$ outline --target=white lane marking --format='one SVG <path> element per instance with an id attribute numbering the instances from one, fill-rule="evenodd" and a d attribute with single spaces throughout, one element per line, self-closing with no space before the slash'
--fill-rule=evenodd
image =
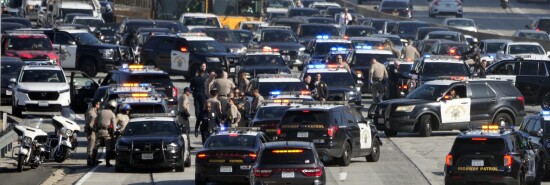
<path id="1" fill-rule="evenodd" d="M 89 178 L 90 178 L 100 165 L 97 165 L 88 172 L 80 179 L 75 184 L 76 185 L 81 185 Z M 105 148 L 103 148 L 101 157 L 100 161 L 102 161 L 102 163 L 105 163 L 104 159 L 105 157 Z"/>
<path id="2" fill-rule="evenodd" d="M 347 178 L 347 172 L 341 172 L 339 175 L 339 180 L 341 181 L 345 181 Z"/>

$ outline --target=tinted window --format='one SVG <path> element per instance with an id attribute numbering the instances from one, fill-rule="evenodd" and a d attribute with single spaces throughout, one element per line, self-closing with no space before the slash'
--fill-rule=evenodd
<path id="1" fill-rule="evenodd" d="M 538 26 L 536 27 L 538 28 L 545 31 L 550 32 L 550 19 L 541 19 L 539 22 Z"/>
<path id="2" fill-rule="evenodd" d="M 67 42 L 72 41 L 71 37 L 68 34 L 64 33 L 59 33 L 57 34 L 56 34 L 55 38 L 54 43 L 63 45 L 70 44 Z"/>
<path id="3" fill-rule="evenodd" d="M 285 66 L 286 64 L 285 62 L 280 56 L 276 55 L 249 55 L 242 59 L 242 61 L 241 65 L 248 66 L 257 66 L 261 65 L 266 66 Z"/>
<path id="4" fill-rule="evenodd" d="M 62 83 L 66 82 L 65 77 L 62 70 L 24 70 L 20 80 L 20 82 L 45 82 L 58 83 Z"/>
<path id="5" fill-rule="evenodd" d="M 234 33 L 228 30 L 221 31 L 217 31 L 209 30 L 211 31 L 206 31 L 206 35 L 215 39 L 216 41 L 226 43 L 239 43 L 239 41 L 235 35 L 234 34 Z"/>
<path id="6" fill-rule="evenodd" d="M 178 133 L 179 127 L 178 129 L 174 123 L 175 122 L 165 121 L 142 121 L 138 122 L 131 122 L 126 126 L 125 131 L 125 135 L 123 136 L 171 136 L 180 134 Z"/>
<path id="7" fill-rule="evenodd" d="M 455 141 L 451 150 L 451 153 L 456 154 L 462 154 L 485 153 L 497 153 L 505 152 L 505 143 L 503 139 L 499 138 L 487 138 L 487 140 L 472 140 L 472 138 L 457 138 Z"/>
<path id="8" fill-rule="evenodd" d="M 18 75 L 21 69 L 24 64 L 24 62 L 18 61 L 19 62 L 8 63 L 2 62 L 1 65 L 1 74 L 4 75 L 10 76 L 14 76 Z"/>
<path id="9" fill-rule="evenodd" d="M 219 44 L 218 42 L 214 41 L 190 41 L 188 42 L 191 48 L 191 52 L 192 51 L 200 53 L 217 52 L 227 52 L 226 48 Z"/>
<path id="10" fill-rule="evenodd" d="M 539 45 L 511 45 L 509 48 L 509 54 L 545 54 L 543 48 Z"/>
<path id="11" fill-rule="evenodd" d="M 541 62 L 537 63 L 539 64 L 538 71 L 538 75 L 541 76 L 547 76 L 547 72 L 545 63 Z"/>
<path id="12" fill-rule="evenodd" d="M 406 98 L 409 99 L 420 99 L 431 100 L 435 100 L 443 95 L 444 91 L 447 90 L 448 86 L 444 85 L 427 85 L 425 84 L 420 86 L 411 92 Z"/>
<path id="13" fill-rule="evenodd" d="M 423 67 L 422 74 L 422 75 L 427 76 L 469 76 L 469 73 L 467 68 L 465 64 L 461 63 L 447 63 L 429 62 L 425 62 Z"/>
<path id="14" fill-rule="evenodd" d="M 521 94 L 517 88 L 511 83 L 499 83 L 495 85 L 505 96 L 521 96 Z"/>
<path id="15" fill-rule="evenodd" d="M 279 107 L 260 107 L 257 111 L 256 115 L 255 116 L 256 119 L 281 119 L 281 118 L 287 109 L 288 110 L 290 107 L 286 106 L 283 106 Z"/>
<path id="16" fill-rule="evenodd" d="M 536 62 L 522 62 L 521 64 L 520 75 L 523 75 L 536 76 L 538 71 L 538 63 Z"/>
<path id="17" fill-rule="evenodd" d="M 342 114 L 340 112 L 336 111 L 332 112 L 332 117 L 333 123 L 337 125 L 341 125 L 345 124 L 345 119 L 343 123 L 342 120 L 343 122 L 342 118 Z"/>
<path id="18" fill-rule="evenodd" d="M 328 87 L 345 87 L 349 88 L 350 86 L 354 86 L 356 82 L 355 81 L 350 73 L 321 73 L 322 78 L 320 79 L 326 83 Z M 317 75 L 314 73 L 307 73 L 313 77 Z"/>
<path id="19" fill-rule="evenodd" d="M 494 97 L 495 95 L 494 93 L 487 85 L 483 84 L 472 84 L 470 85 L 472 93 L 472 98 L 487 98 Z"/>
<path id="20" fill-rule="evenodd" d="M 426 27 L 430 26 L 430 25 L 422 23 L 423 24 L 413 23 L 404 23 L 406 24 L 400 23 L 398 27 L 398 34 L 416 34 L 416 31 L 418 27 Z"/>
<path id="21" fill-rule="evenodd" d="M 344 123 L 342 123 L 343 125 L 348 124 L 356 124 L 355 118 L 354 117 L 350 111 L 351 110 L 347 110 L 343 112 L 344 118 Z"/>
<path id="22" fill-rule="evenodd" d="M 267 30 L 262 32 L 262 39 L 260 39 L 264 42 L 297 42 L 297 40 L 292 33 L 287 31 L 273 30 Z"/>
<path id="23" fill-rule="evenodd" d="M 540 119 L 534 119 L 536 120 L 533 128 L 533 131 L 539 131 L 541 128 L 541 123 L 542 123 Z"/>
<path id="24" fill-rule="evenodd" d="M 268 150 L 264 150 L 262 154 L 261 155 L 261 164 L 272 165 L 296 164 L 312 164 L 316 162 L 314 154 L 312 150 L 306 149 L 294 149 L 290 148 L 292 149 L 284 149 Z M 292 150 L 292 152 L 283 152 L 283 150 Z"/>
<path id="25" fill-rule="evenodd" d="M 339 35 L 338 29 L 334 26 L 318 26 L 314 25 L 316 26 L 301 26 L 300 29 L 299 36 L 304 37 L 313 37 L 318 35 L 322 35 L 337 36 Z"/>
<path id="26" fill-rule="evenodd" d="M 284 128 L 284 125 L 291 125 L 316 124 L 320 124 L 325 126 L 329 126 L 329 121 L 330 113 L 325 111 L 316 111 L 305 110 L 301 111 L 287 111 L 283 118 L 281 122 L 282 127 Z"/>
<path id="27" fill-rule="evenodd" d="M 122 83 L 150 83 L 154 86 L 156 87 L 160 87 L 165 88 L 163 87 L 173 86 L 170 77 L 166 74 L 141 74 L 137 75 L 131 75 L 127 82 L 119 82 Z"/>
<path id="28" fill-rule="evenodd" d="M 351 29 L 347 29 L 345 35 L 351 37 L 367 36 L 371 35 L 376 31 L 372 28 L 349 28 Z"/>
<path id="29" fill-rule="evenodd" d="M 487 53 L 497 53 L 497 51 L 501 49 L 504 44 L 505 43 L 488 43 L 484 46 L 486 46 L 485 51 Z"/>
<path id="30" fill-rule="evenodd" d="M 518 71 L 516 67 L 516 63 L 510 62 L 504 62 L 506 63 L 501 63 L 496 65 L 491 72 L 492 74 L 503 75 L 518 75 Z"/>
<path id="31" fill-rule="evenodd" d="M 550 134 L 550 121 L 544 121 L 544 126 L 543 130 L 545 135 Z"/>
<path id="32" fill-rule="evenodd" d="M 364 66 L 371 66 L 371 59 L 373 58 L 375 58 L 381 63 L 389 62 L 388 61 L 389 58 L 394 58 L 396 57 L 392 54 L 362 54 L 358 53 L 354 55 L 353 65 Z"/>
<path id="33" fill-rule="evenodd" d="M 231 136 L 227 135 L 219 135 L 215 136 L 211 136 L 209 139 L 208 137 L 208 142 L 206 145 L 206 147 L 214 148 L 219 147 L 254 147 L 256 139 L 256 136 L 246 135 Z"/>
<path id="34" fill-rule="evenodd" d="M 315 54 L 327 54 L 329 53 L 331 48 L 345 48 L 348 50 L 352 50 L 353 48 L 353 47 L 352 43 L 347 43 L 329 42 L 324 42 L 322 43 L 316 43 L 315 46 Z"/>
<path id="35" fill-rule="evenodd" d="M 158 50 L 161 51 L 171 51 L 175 48 L 174 44 L 174 40 L 173 39 L 165 38 L 166 39 L 162 40 L 158 46 Z"/>
<path id="36" fill-rule="evenodd" d="M 458 41 L 458 37 L 456 35 L 444 34 L 428 34 L 427 39 L 442 39 L 454 41 Z"/>
<path id="37" fill-rule="evenodd" d="M 166 111 L 163 106 L 162 104 L 148 104 L 140 103 L 138 104 L 133 104 L 131 105 L 132 109 L 131 113 L 133 114 L 137 114 L 154 113 L 166 113 Z"/>

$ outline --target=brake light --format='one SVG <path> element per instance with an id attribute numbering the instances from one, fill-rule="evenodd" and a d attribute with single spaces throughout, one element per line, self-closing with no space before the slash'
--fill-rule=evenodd
<path id="1" fill-rule="evenodd" d="M 452 48 L 449 50 L 449 54 L 453 55 L 456 54 L 456 49 Z"/>
<path id="2" fill-rule="evenodd" d="M 345 35 L 347 36 L 343 36 L 343 38 L 344 40 L 348 40 L 349 38 L 349 36 Z"/>
<path id="3" fill-rule="evenodd" d="M 235 133 L 230 133 L 229 136 L 231 137 L 235 137 L 240 135 L 236 133 Z"/>
<path id="4" fill-rule="evenodd" d="M 281 129 L 277 129 L 276 133 L 278 134 L 276 135 L 281 135 Z"/>
<path id="5" fill-rule="evenodd" d="M 537 31 L 538 31 L 542 30 L 539 28 L 534 29 Z"/>
<path id="6" fill-rule="evenodd" d="M 173 98 L 177 98 L 178 92 L 177 88 L 175 87 L 173 87 L 172 90 L 172 96 Z"/>
<path id="7" fill-rule="evenodd" d="M 309 113 L 311 111 L 308 110 L 304 110 L 301 112 L 305 113 Z"/>
<path id="8" fill-rule="evenodd" d="M 253 153 L 251 153 L 247 156 L 251 157 L 254 161 L 257 157 L 257 154 Z"/>
<path id="9" fill-rule="evenodd" d="M 525 105 L 525 101 L 524 96 L 520 96 L 516 98 L 522 103 L 520 104 Z"/>
<path id="10" fill-rule="evenodd" d="M 312 177 L 319 177 L 321 176 L 323 172 L 322 168 L 314 168 L 312 169 L 302 169 L 301 171 L 305 176 Z"/>
<path id="11" fill-rule="evenodd" d="M 201 158 L 202 159 L 206 158 L 206 154 L 202 153 L 198 153 L 200 154 L 197 154 L 197 158 Z"/>
<path id="12" fill-rule="evenodd" d="M 327 132 L 328 136 L 333 137 L 334 137 L 337 131 L 338 131 L 338 127 L 336 126 L 332 126 L 328 128 Z"/>
<path id="13" fill-rule="evenodd" d="M 303 90 L 299 93 L 302 95 L 311 95 L 311 92 L 308 90 Z"/>
<path id="14" fill-rule="evenodd" d="M 445 164 L 448 166 L 452 166 L 453 158 L 451 154 L 448 154 L 446 157 Z"/>
<path id="15" fill-rule="evenodd" d="M 434 5 L 439 5 L 439 0 L 435 0 L 437 1 L 434 1 Z"/>
<path id="16" fill-rule="evenodd" d="M 187 47 L 180 47 L 180 51 L 183 52 L 188 52 L 188 51 Z"/>
<path id="17" fill-rule="evenodd" d="M 504 161 L 504 166 L 508 166 L 507 167 L 511 166 L 513 162 L 512 157 L 511 155 L 507 154 L 504 156 L 504 160 L 503 163 Z"/>
<path id="18" fill-rule="evenodd" d="M 263 169 L 257 168 L 255 170 L 254 168 L 254 173 L 255 177 L 267 177 L 271 176 L 272 170 L 267 169 Z"/>
<path id="19" fill-rule="evenodd" d="M 272 150 L 272 153 L 278 154 L 281 153 L 303 153 L 303 150 L 301 149 L 280 149 L 282 150 L 277 149 L 276 150 Z"/>
<path id="20" fill-rule="evenodd" d="M 472 138 L 472 141 L 487 141 L 487 138 Z"/>
<path id="21" fill-rule="evenodd" d="M 408 86 L 407 85 L 403 85 L 403 89 L 408 89 Z"/>

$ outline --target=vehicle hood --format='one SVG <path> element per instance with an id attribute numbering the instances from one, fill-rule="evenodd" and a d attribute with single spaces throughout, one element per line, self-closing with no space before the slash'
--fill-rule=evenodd
<path id="1" fill-rule="evenodd" d="M 429 100 L 417 99 L 409 99 L 403 98 L 401 99 L 396 99 L 386 100 L 379 103 L 377 104 L 382 105 L 415 105 L 426 104 L 434 102 L 434 101 Z"/>
<path id="2" fill-rule="evenodd" d="M 221 43 L 220 41 L 220 44 L 229 49 L 234 49 L 232 48 L 240 49 L 244 47 L 246 47 L 240 43 Z"/>
<path id="3" fill-rule="evenodd" d="M 130 144 L 133 142 L 142 142 L 157 141 L 159 142 L 164 141 L 164 143 L 168 144 L 175 141 L 179 136 L 175 135 L 169 135 L 167 136 L 125 136 L 121 137 L 119 142 Z"/>
<path id="4" fill-rule="evenodd" d="M 241 67 L 240 72 L 247 72 L 253 74 L 273 74 L 286 73 L 290 74 L 290 71 L 287 66 L 248 66 L 244 67 Z"/>
<path id="5" fill-rule="evenodd" d="M 347 92 L 354 91 L 356 90 L 354 86 L 348 86 L 348 87 L 344 86 L 340 86 L 334 87 L 335 86 L 330 87 L 332 86 L 327 86 L 328 91 L 332 93 L 339 92 Z M 354 88 L 351 88 L 349 87 L 353 87 Z"/>
<path id="6" fill-rule="evenodd" d="M 48 60 L 53 59 L 51 60 L 56 60 L 58 59 L 58 55 L 53 50 L 51 51 L 43 51 L 25 50 L 7 50 L 6 52 L 5 50 L 6 56 L 15 57 L 17 57 L 23 60 Z"/>
<path id="7" fill-rule="evenodd" d="M 304 47 L 300 44 L 296 42 L 262 42 L 259 46 L 259 48 L 262 48 L 266 46 L 273 48 L 277 48 L 280 50 L 286 50 L 297 51 L 301 48 L 303 48 Z"/>
<path id="8" fill-rule="evenodd" d="M 67 90 L 69 89 L 69 85 L 66 83 L 51 83 L 37 82 L 39 83 L 33 82 L 30 83 L 26 82 L 22 82 L 18 83 L 18 88 L 30 91 L 45 91 L 46 88 L 49 91 L 60 91 Z"/>

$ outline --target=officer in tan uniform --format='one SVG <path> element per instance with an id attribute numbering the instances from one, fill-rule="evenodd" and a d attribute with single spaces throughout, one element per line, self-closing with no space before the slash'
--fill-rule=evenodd
<path id="1" fill-rule="evenodd" d="M 110 161 L 112 148 L 112 139 L 114 132 L 114 126 L 117 124 L 116 115 L 113 113 L 117 106 L 117 102 L 114 100 L 110 100 L 107 107 L 99 112 L 96 125 L 96 134 L 97 138 L 96 144 L 94 150 L 97 150 L 101 146 L 105 146 L 106 150 L 106 154 L 105 158 L 106 162 L 106 167 L 111 167 Z"/>
<path id="2" fill-rule="evenodd" d="M 372 89 L 373 102 L 376 103 L 381 102 L 384 95 L 385 87 L 384 83 L 385 81 L 388 77 L 388 73 L 384 65 L 380 63 L 374 58 L 372 59 L 371 60 L 371 68 L 369 74 L 369 81 L 371 85 Z"/>
<path id="3" fill-rule="evenodd" d="M 237 87 L 241 92 L 246 92 L 246 91 L 248 87 L 250 82 L 249 81 L 246 77 L 246 73 L 242 73 L 239 75 L 239 79 Z"/>
<path id="4" fill-rule="evenodd" d="M 96 134 L 95 130 L 94 130 L 97 117 L 97 113 L 100 106 L 100 102 L 96 100 L 97 101 L 94 101 L 91 107 L 86 111 L 85 118 L 86 125 L 85 126 L 85 131 L 88 142 L 87 147 L 87 156 L 88 154 L 87 162 L 87 166 L 92 166 L 96 165 L 100 163 L 96 158 L 97 154 L 97 150 L 94 150 L 96 141 Z"/>
<path id="5" fill-rule="evenodd" d="M 178 100 L 178 122 L 184 126 L 186 130 L 186 134 L 189 134 L 190 123 L 189 120 L 190 114 L 189 110 L 190 106 L 191 89 L 189 87 L 185 87 L 182 96 L 181 94 Z"/>
<path id="6" fill-rule="evenodd" d="M 212 89 L 217 89 L 219 93 L 218 99 L 227 99 L 227 97 L 231 91 L 232 89 L 236 87 L 232 80 L 230 80 L 229 81 L 227 72 L 224 71 L 221 78 L 215 79 L 212 83 Z"/>
<path id="7" fill-rule="evenodd" d="M 241 119 L 241 115 L 235 102 L 234 98 L 229 98 L 228 101 L 227 116 L 230 128 L 231 127 L 238 127 Z"/>
<path id="8" fill-rule="evenodd" d="M 209 76 L 205 82 L 205 92 L 208 98 L 210 98 L 210 92 L 212 88 L 212 84 L 216 77 L 217 76 L 215 72 L 213 71 L 211 71 Z"/>
<path id="9" fill-rule="evenodd" d="M 129 123 L 130 119 L 129 115 L 131 108 L 132 107 L 128 104 L 122 104 L 119 109 L 119 113 L 116 116 L 117 121 L 116 128 L 117 128 L 116 131 L 120 134 L 122 134 L 123 133 L 126 126 Z"/>

